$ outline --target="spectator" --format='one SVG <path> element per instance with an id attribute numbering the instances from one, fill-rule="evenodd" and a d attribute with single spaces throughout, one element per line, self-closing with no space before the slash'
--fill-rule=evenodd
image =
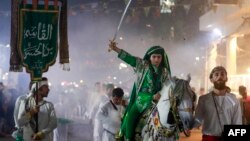
<path id="1" fill-rule="evenodd" d="M 241 99 L 240 97 L 240 102 L 242 110 L 243 115 L 242 118 L 243 124 L 248 125 L 250 125 L 250 97 L 248 96 L 247 95 L 247 88 L 244 86 L 239 86 L 239 93 L 242 97 Z"/>
<path id="2" fill-rule="evenodd" d="M 124 93 L 122 89 L 120 88 L 115 88 L 112 93 L 112 95 L 111 100 L 107 101 L 105 104 L 100 106 L 96 115 L 96 120 L 97 118 L 100 122 L 103 128 L 101 141 L 115 141 L 115 135 L 119 130 L 121 122 L 121 118 L 124 111 L 123 109 L 122 102 L 123 97 Z"/>
<path id="3" fill-rule="evenodd" d="M 44 98 L 48 96 L 49 92 L 49 88 L 47 78 L 43 78 L 42 81 L 37 82 L 32 85 L 30 92 L 26 100 L 22 101 L 21 102 L 19 110 L 18 119 L 18 125 L 23 128 L 23 139 L 26 141 L 40 140 L 43 141 L 53 141 L 53 131 L 57 126 L 57 121 L 56 114 L 54 109 L 54 105 L 50 102 L 46 101 L 45 100 Z M 36 121 L 37 119 L 34 117 L 38 116 L 38 121 L 37 123 Z M 36 103 L 36 98 L 38 101 L 38 103 Z M 35 89 L 38 87 L 38 90 Z"/>
<path id="4" fill-rule="evenodd" d="M 213 90 L 207 94 L 200 96 L 197 107 L 195 113 L 195 120 L 196 122 L 194 126 L 198 126 L 202 125 L 202 141 L 221 141 L 223 140 L 222 135 L 223 137 L 224 125 L 231 125 L 242 124 L 242 113 L 240 108 L 240 104 L 236 96 L 228 91 L 228 87 L 226 85 L 227 80 L 228 80 L 227 76 L 227 72 L 225 68 L 221 66 L 216 66 L 211 72 L 209 77 L 211 82 L 214 84 Z"/>

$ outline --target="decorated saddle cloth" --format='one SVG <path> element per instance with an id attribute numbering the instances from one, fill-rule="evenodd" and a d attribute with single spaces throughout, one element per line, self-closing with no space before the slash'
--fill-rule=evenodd
<path id="1" fill-rule="evenodd" d="M 139 118 L 139 119 L 136 126 L 135 131 L 135 135 L 137 139 L 141 139 L 141 131 L 142 131 L 144 126 L 146 125 L 151 114 L 153 110 L 156 106 L 156 104 L 153 104 L 143 112 Z"/>

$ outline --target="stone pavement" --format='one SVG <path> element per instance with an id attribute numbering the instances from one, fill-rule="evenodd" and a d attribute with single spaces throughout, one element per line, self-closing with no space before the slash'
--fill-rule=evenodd
<path id="1" fill-rule="evenodd" d="M 183 133 L 181 133 L 179 141 L 201 141 L 202 138 L 201 129 L 194 129 L 192 130 L 191 131 L 191 136 L 190 137 L 186 137 Z"/>

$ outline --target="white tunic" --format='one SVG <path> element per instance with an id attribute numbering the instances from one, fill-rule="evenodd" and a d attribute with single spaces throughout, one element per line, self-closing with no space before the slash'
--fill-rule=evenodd
<path id="1" fill-rule="evenodd" d="M 95 118 L 96 116 L 96 114 L 99 108 L 104 104 L 110 100 L 110 99 L 107 95 L 103 95 L 99 97 L 96 100 L 91 112 L 91 117 L 89 118 L 93 119 L 93 135 L 94 141 L 101 141 L 101 139 L 103 128 L 99 120 Z"/>
<path id="2" fill-rule="evenodd" d="M 208 94 L 200 96 L 197 107 L 195 113 L 195 119 L 196 123 L 195 126 L 202 124 L 202 134 L 205 135 L 220 136 L 222 132 L 223 129 L 224 131 L 224 125 L 235 125 L 239 124 L 238 125 L 242 124 L 242 114 L 240 104 L 238 100 L 234 94 L 230 93 L 226 93 L 226 95 L 224 96 L 218 96 L 214 95 L 214 101 L 213 98 L 212 93 L 208 93 Z M 215 101 L 218 111 L 218 115 L 217 113 L 214 102 Z M 220 117 L 220 122 L 219 120 Z"/>
<path id="3" fill-rule="evenodd" d="M 17 120 L 18 122 L 18 117 L 19 109 L 21 101 L 25 100 L 27 96 L 28 95 L 22 95 L 18 97 L 15 103 L 14 113 L 14 117 L 15 125 L 18 129 L 19 127 L 18 123 Z"/>
<path id="4" fill-rule="evenodd" d="M 103 141 L 115 141 L 115 134 L 119 131 L 121 123 L 121 118 L 123 111 L 123 107 L 119 105 L 115 105 L 117 109 L 112 105 L 111 101 L 108 101 L 108 102 L 101 106 L 98 111 L 96 117 L 101 123 L 103 127 L 102 140 Z"/>
<path id="5" fill-rule="evenodd" d="M 57 122 L 56 115 L 53 104 L 51 102 L 45 101 L 41 101 L 43 102 L 39 102 L 40 108 L 40 110 L 38 114 L 38 132 L 42 132 L 46 134 L 45 135 L 43 139 L 40 141 L 53 141 L 53 131 L 57 126 Z M 25 100 L 21 101 L 20 106 L 18 117 L 18 122 L 19 126 L 23 127 L 23 137 L 24 141 L 33 141 L 31 137 L 34 132 L 30 124 L 30 120 L 26 114 L 25 105 L 30 108 L 34 106 L 35 101 L 33 97 L 29 97 L 29 99 Z M 28 100 L 28 104 L 26 101 Z"/>

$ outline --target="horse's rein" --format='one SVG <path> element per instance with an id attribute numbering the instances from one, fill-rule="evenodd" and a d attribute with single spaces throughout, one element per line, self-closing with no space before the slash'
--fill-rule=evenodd
<path id="1" fill-rule="evenodd" d="M 189 112 L 193 112 L 193 108 L 178 108 L 179 111 Z"/>
<path id="2" fill-rule="evenodd" d="M 169 101 L 171 99 L 164 99 L 166 100 L 161 100 L 164 101 Z"/>

